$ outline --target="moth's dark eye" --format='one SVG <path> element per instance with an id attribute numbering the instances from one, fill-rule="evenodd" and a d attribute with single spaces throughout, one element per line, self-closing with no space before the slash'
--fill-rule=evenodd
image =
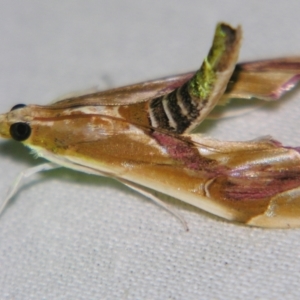
<path id="1" fill-rule="evenodd" d="M 18 104 L 16 105 L 11 108 L 11 111 L 21 108 L 27 106 L 24 104 Z"/>
<path id="2" fill-rule="evenodd" d="M 30 135 L 31 133 L 31 129 L 28 123 L 18 122 L 13 124 L 10 127 L 10 133 L 13 139 L 14 139 L 17 141 L 23 141 L 27 139 Z"/>

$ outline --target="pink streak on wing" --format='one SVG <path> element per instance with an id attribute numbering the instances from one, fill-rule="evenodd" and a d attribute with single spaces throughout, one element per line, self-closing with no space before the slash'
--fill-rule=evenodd
<path id="1" fill-rule="evenodd" d="M 182 162 L 184 166 L 190 169 L 194 170 L 198 170 L 205 169 L 210 162 L 210 160 L 201 157 L 198 151 L 186 142 L 179 139 L 170 135 L 165 134 L 158 132 L 153 132 L 153 136 L 161 146 L 165 148 L 171 157 Z"/>
<path id="2" fill-rule="evenodd" d="M 270 98 L 276 100 L 282 96 L 285 92 L 289 91 L 293 88 L 294 88 L 296 84 L 300 81 L 300 74 L 297 74 L 291 78 L 276 90 L 270 94 Z"/>
<path id="3" fill-rule="evenodd" d="M 234 201 L 254 200 L 271 197 L 279 193 L 296 188 L 300 186 L 300 166 L 297 162 L 293 165 L 287 167 L 277 168 L 273 168 L 272 165 L 264 164 L 250 164 L 248 168 L 242 169 L 230 169 L 224 165 L 220 165 L 217 161 L 203 157 L 193 145 L 186 141 L 174 136 L 155 131 L 152 135 L 157 142 L 166 149 L 170 157 L 182 163 L 184 167 L 192 170 L 205 172 L 200 174 L 208 179 L 216 178 L 216 184 L 221 180 L 221 185 L 226 197 Z M 273 140 L 269 140 L 277 147 L 283 147 L 280 142 Z M 299 152 L 300 148 L 284 147 L 285 148 Z M 251 170 L 257 176 L 248 176 L 247 174 Z"/>
<path id="4" fill-rule="evenodd" d="M 299 187 L 300 183 L 300 172 L 299 167 L 297 170 L 278 173 L 273 174 L 270 171 L 269 178 L 259 178 L 253 179 L 245 177 L 241 177 L 237 180 L 233 180 L 232 184 L 226 188 L 226 193 L 227 197 L 236 200 L 254 200 L 264 198 L 271 197 L 279 193 L 293 189 Z"/>

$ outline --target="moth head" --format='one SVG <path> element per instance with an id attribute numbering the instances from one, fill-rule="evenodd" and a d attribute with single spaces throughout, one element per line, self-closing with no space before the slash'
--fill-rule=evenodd
<path id="1" fill-rule="evenodd" d="M 121 119 L 113 118 L 101 114 L 97 114 L 97 110 L 93 107 L 89 108 L 62 108 L 50 105 L 46 106 L 32 105 L 20 105 L 13 106 L 11 110 L 5 114 L 0 115 L 0 137 L 13 139 L 22 143 L 31 148 L 42 148 L 56 153 L 83 143 L 100 140 L 112 136 L 116 133 L 123 132 L 133 130 L 128 124 Z"/>
<path id="2" fill-rule="evenodd" d="M 4 138 L 11 138 L 17 141 L 21 141 L 21 142 L 25 141 L 30 137 L 31 133 L 31 127 L 30 122 L 32 118 L 30 114 L 30 109 L 26 105 L 22 104 L 18 104 L 14 106 L 8 113 L 0 115 L 0 136 Z"/>

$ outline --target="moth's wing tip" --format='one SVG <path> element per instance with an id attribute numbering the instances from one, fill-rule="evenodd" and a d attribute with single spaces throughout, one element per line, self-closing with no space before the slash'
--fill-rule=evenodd
<path id="1" fill-rule="evenodd" d="M 300 192 L 298 188 L 278 194 L 271 199 L 267 209 L 264 213 L 259 215 L 255 216 L 248 220 L 247 225 L 259 227 L 270 228 L 279 228 L 283 229 L 296 228 L 300 228 Z"/>

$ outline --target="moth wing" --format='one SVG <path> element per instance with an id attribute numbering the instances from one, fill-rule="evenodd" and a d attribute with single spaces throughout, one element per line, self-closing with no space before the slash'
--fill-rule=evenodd
<path id="1" fill-rule="evenodd" d="M 300 227 L 300 148 L 285 147 L 279 142 L 269 137 L 243 142 L 227 142 L 215 140 L 197 135 L 190 135 L 193 141 L 206 163 L 206 181 L 203 186 L 204 195 L 206 199 L 205 203 L 201 197 L 193 205 L 225 218 L 255 226 L 285 228 Z"/>
<path id="2" fill-rule="evenodd" d="M 158 97 L 162 96 L 171 92 L 182 85 L 192 77 L 196 73 L 194 72 L 177 75 L 156 80 L 143 82 L 118 88 L 110 89 L 110 90 L 91 93 L 84 95 L 80 95 L 64 99 L 51 104 L 51 108 L 67 108 L 79 106 L 121 106 L 140 103 Z"/>
<path id="3" fill-rule="evenodd" d="M 92 141 L 78 141 L 68 147 L 67 152 L 62 156 L 58 156 L 46 151 L 41 154 L 47 159 L 70 168 L 88 173 L 105 175 L 115 178 L 132 186 L 140 186 L 140 191 L 144 191 L 144 188 L 157 191 L 179 199 L 194 206 L 226 219 L 243 223 L 254 226 L 285 228 L 300 226 L 300 157 L 299 148 L 284 147 L 277 141 L 267 138 L 245 142 L 226 142 L 205 138 L 200 135 L 170 135 L 156 131 L 143 135 L 128 129 L 129 135 L 124 135 L 119 131 L 102 139 L 91 135 L 96 140 Z M 114 164 L 106 164 L 112 160 Z"/>
<path id="4" fill-rule="evenodd" d="M 249 99 L 256 98 L 268 101 L 277 100 L 284 94 L 294 88 L 300 80 L 300 57 L 293 57 L 289 58 L 285 58 L 244 63 L 237 64 L 224 94 L 220 100 L 219 105 L 225 104 L 229 99 L 236 98 Z M 191 72 L 172 76 L 156 80 L 143 82 L 118 88 L 111 89 L 106 91 L 100 91 L 63 99 L 52 104 L 51 107 L 56 108 L 63 108 L 86 105 L 97 106 L 107 105 L 110 106 L 118 106 L 134 104 L 148 101 L 148 100 L 162 96 L 171 92 L 185 83 L 195 74 L 195 71 Z"/>
<path id="5" fill-rule="evenodd" d="M 231 78 L 224 94 L 219 103 L 219 104 L 223 104 L 232 98 L 240 98 L 249 99 L 256 98 L 268 101 L 277 100 L 284 94 L 294 88 L 300 80 L 300 57 L 292 57 L 288 58 L 283 58 L 245 63 L 237 64 L 234 72 Z"/>

